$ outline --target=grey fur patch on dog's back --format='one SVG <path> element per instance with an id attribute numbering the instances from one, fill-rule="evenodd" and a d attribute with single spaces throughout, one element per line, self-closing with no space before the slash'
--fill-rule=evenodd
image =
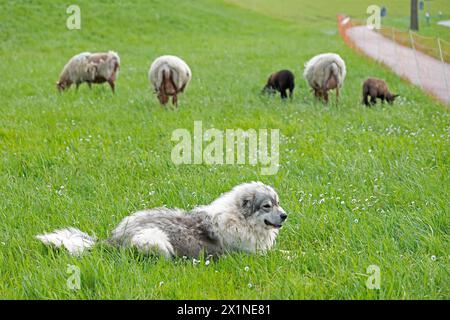
<path id="1" fill-rule="evenodd" d="M 156 228 L 165 234 L 173 249 L 173 254 L 177 256 L 198 256 L 202 250 L 210 254 L 217 254 L 221 253 L 221 244 L 218 238 L 213 231 L 211 219 L 205 212 L 195 212 L 187 214 L 180 210 L 176 210 L 163 208 L 141 211 L 125 218 L 112 233 L 109 242 L 118 245 L 128 245 L 132 244 L 134 236 L 143 230 L 151 228 Z"/>

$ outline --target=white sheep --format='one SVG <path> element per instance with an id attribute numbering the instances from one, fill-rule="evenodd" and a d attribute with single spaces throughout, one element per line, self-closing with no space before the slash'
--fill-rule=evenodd
<path id="1" fill-rule="evenodd" d="M 177 106 L 177 94 L 185 90 L 192 77 L 191 71 L 188 65 L 181 59 L 175 56 L 165 55 L 157 58 L 151 65 L 148 75 L 149 81 L 161 104 L 163 105 L 167 104 L 169 97 L 167 96 L 172 96 L 172 103 Z"/>
<path id="2" fill-rule="evenodd" d="M 116 52 L 110 51 L 107 53 L 94 53 L 84 52 L 74 56 L 69 61 L 64 67 L 56 87 L 61 91 L 67 89 L 73 84 L 75 84 L 77 89 L 82 82 L 87 82 L 90 88 L 93 83 L 101 83 L 108 82 L 113 92 L 115 92 L 115 81 L 117 78 L 120 65 L 120 58 Z"/>
<path id="3" fill-rule="evenodd" d="M 338 54 L 330 53 L 323 53 L 325 54 L 316 55 L 305 64 L 304 77 L 310 86 L 314 91 L 315 97 L 319 99 L 323 99 L 328 103 L 328 91 L 336 88 L 336 102 L 339 98 L 339 91 L 342 86 L 346 76 L 346 66 L 344 61 Z"/>

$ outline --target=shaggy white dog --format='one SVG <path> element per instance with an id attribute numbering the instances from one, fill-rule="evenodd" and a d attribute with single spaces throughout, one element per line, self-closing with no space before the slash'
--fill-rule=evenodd
<path id="1" fill-rule="evenodd" d="M 192 77 L 191 71 L 188 65 L 183 60 L 178 57 L 169 55 L 165 55 L 158 58 L 153 62 L 149 70 L 148 77 L 150 83 L 162 104 L 165 105 L 168 101 L 168 96 L 172 96 L 173 105 L 177 103 L 177 94 L 184 91 L 187 87 Z"/>
<path id="2" fill-rule="evenodd" d="M 239 185 L 210 204 L 198 207 L 187 214 L 181 210 L 161 208 L 139 211 L 123 219 L 106 242 L 112 245 L 134 247 L 145 253 L 156 251 L 168 258 L 175 256 L 197 257 L 202 252 L 213 255 L 217 255 L 233 251 L 243 251 L 253 253 L 270 249 L 274 243 L 279 230 L 287 217 L 286 212 L 280 206 L 278 196 L 274 189 L 260 182 L 253 182 Z M 56 232 L 35 236 L 45 244 L 60 247 L 65 247 L 71 254 L 81 254 L 85 249 L 89 249 L 96 243 L 96 239 L 75 228 L 55 230 Z"/>
<path id="3" fill-rule="evenodd" d="M 339 98 L 339 90 L 343 85 L 346 75 L 346 66 L 344 60 L 338 55 L 334 53 L 323 53 L 315 56 L 305 64 L 304 77 L 310 86 L 314 91 L 316 98 L 323 99 L 328 103 L 328 91 L 336 88 L 336 97 Z"/>

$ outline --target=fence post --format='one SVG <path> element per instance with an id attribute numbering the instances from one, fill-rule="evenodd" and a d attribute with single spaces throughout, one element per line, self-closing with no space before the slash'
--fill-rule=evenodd
<path id="1" fill-rule="evenodd" d="M 448 82 L 447 74 L 446 69 L 446 64 L 444 61 L 443 55 L 442 48 L 440 41 L 440 38 L 437 38 L 438 45 L 440 56 L 441 61 L 443 66 L 443 72 L 445 85 L 446 87 L 448 103 L 450 103 L 450 90 Z"/>
<path id="2" fill-rule="evenodd" d="M 417 74 L 419 85 L 422 89 L 424 89 L 420 76 L 420 72 L 419 65 L 416 53 L 416 49 L 415 48 L 413 36 L 411 30 L 409 30 L 409 32 L 410 40 L 413 51 L 414 56 L 416 64 L 417 72 Z"/>
<path id="3" fill-rule="evenodd" d="M 397 64 L 399 64 L 399 58 L 397 52 L 397 45 L 395 35 L 395 31 L 394 27 L 391 28 L 392 32 L 392 36 L 394 52 L 394 56 L 396 57 Z"/>

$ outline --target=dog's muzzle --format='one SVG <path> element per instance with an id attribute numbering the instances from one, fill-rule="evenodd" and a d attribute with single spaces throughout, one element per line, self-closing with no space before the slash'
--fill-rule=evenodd
<path id="1" fill-rule="evenodd" d="M 265 219 L 264 222 L 267 226 L 273 227 L 278 229 L 282 227 L 283 222 L 287 219 L 287 214 L 283 212 L 281 212 L 279 216 L 280 222 L 281 223 L 273 223 Z"/>

